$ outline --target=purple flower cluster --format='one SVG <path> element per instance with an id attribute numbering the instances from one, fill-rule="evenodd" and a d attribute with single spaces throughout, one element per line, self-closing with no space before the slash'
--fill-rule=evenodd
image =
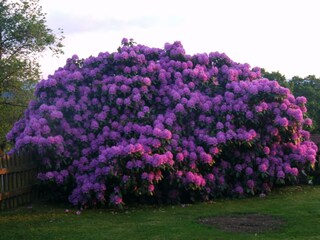
<path id="1" fill-rule="evenodd" d="M 311 125 L 312 121 L 306 117 L 305 97 L 295 98 L 288 89 L 282 87 L 275 81 L 261 79 L 260 68 L 250 69 L 249 65 L 234 62 L 224 54 L 216 53 L 187 55 L 180 42 L 165 45 L 164 49 L 152 48 L 141 45 L 136 45 L 124 38 L 118 52 L 101 54 L 81 61 L 76 55 L 67 60 L 66 65 L 38 84 L 36 90 L 36 99 L 30 103 L 23 119 L 17 122 L 6 137 L 15 144 L 14 151 L 27 150 L 31 149 L 36 152 L 44 168 L 38 179 L 73 186 L 68 199 L 75 205 L 83 205 L 96 203 L 122 205 L 127 196 L 153 196 L 157 194 L 165 198 L 189 196 L 207 199 L 222 195 L 260 194 L 270 190 L 275 183 L 293 181 L 302 170 L 315 164 L 317 148 L 315 144 L 309 141 L 309 133 L 303 129 Z"/>

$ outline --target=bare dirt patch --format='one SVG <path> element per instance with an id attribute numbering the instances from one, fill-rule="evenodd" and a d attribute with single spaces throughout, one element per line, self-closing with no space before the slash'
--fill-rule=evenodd
<path id="1" fill-rule="evenodd" d="M 265 232 L 276 231 L 280 229 L 285 224 L 284 220 L 269 215 L 255 214 L 247 214 L 243 215 L 234 215 L 220 216 L 200 218 L 199 221 L 202 225 L 203 224 L 215 227 L 223 231 L 239 233 L 261 233 Z"/>

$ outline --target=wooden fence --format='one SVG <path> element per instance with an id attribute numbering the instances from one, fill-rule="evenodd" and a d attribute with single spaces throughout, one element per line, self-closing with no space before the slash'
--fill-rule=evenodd
<path id="1" fill-rule="evenodd" d="M 35 163 L 32 158 L 31 154 L 22 154 L 20 155 L 15 155 L 11 156 L 5 155 L 0 156 L 0 210 L 12 208 L 22 204 L 25 204 L 29 202 L 35 197 L 36 193 L 34 189 L 36 179 L 37 175 L 37 167 Z"/>

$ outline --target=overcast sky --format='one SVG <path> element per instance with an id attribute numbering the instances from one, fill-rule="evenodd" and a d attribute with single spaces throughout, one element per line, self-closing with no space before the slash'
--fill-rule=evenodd
<path id="1" fill-rule="evenodd" d="M 320 78 L 320 24 L 319 1 L 315 0 L 203 0 L 192 1 L 164 0 L 158 1 L 142 0 L 40 0 L 43 10 L 47 15 L 48 26 L 53 29 L 63 28 L 65 37 L 64 44 L 65 55 L 57 59 L 48 54 L 41 60 L 44 79 L 59 67 L 64 65 L 67 58 L 75 54 L 82 58 L 96 55 L 100 52 L 115 52 L 123 37 L 132 38 L 138 43 L 153 47 L 163 47 L 166 42 L 181 41 L 188 54 L 219 51 L 224 52 L 235 62 L 248 63 L 253 67 L 262 67 L 269 71 L 278 71 L 290 78 L 295 75 L 303 77 L 313 74 Z"/>

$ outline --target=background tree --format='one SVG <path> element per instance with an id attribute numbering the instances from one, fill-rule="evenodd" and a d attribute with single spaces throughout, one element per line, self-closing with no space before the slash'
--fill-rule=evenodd
<path id="1" fill-rule="evenodd" d="M 282 86 L 287 87 L 287 83 L 288 83 L 286 79 L 285 75 L 281 74 L 279 71 L 275 72 L 276 71 L 271 72 L 267 72 L 263 67 L 261 70 L 261 73 L 263 77 L 268 79 L 271 80 L 275 80 Z"/>
<path id="2" fill-rule="evenodd" d="M 308 115 L 313 121 L 313 127 L 311 131 L 311 132 L 316 133 L 320 133 L 320 78 L 316 78 L 314 75 L 310 75 L 304 78 L 301 78 L 297 76 L 293 77 L 289 82 L 290 86 L 290 88 L 295 96 L 305 96 L 308 100 L 307 105 L 306 105 L 308 109 Z"/>
<path id="3" fill-rule="evenodd" d="M 46 21 L 46 14 L 43 12 L 38 0 L 11 1 L 5 0 L 1 0 L 0 5 L 0 127 L 0 148 L 5 145 L 5 134 L 9 131 L 13 124 L 22 114 L 28 103 L 33 96 L 33 91 L 36 84 L 40 77 L 40 65 L 38 60 L 42 53 L 49 50 L 55 55 L 63 54 L 62 43 L 63 37 L 61 28 L 58 33 L 54 33 L 52 29 L 48 28 Z"/>
<path id="4" fill-rule="evenodd" d="M 269 72 L 262 68 L 261 70 L 262 76 L 271 80 L 276 80 L 282 86 L 289 88 L 294 96 L 298 97 L 299 96 L 305 96 L 308 100 L 306 106 L 308 110 L 308 116 L 313 120 L 313 124 L 312 129 L 308 129 L 313 133 L 320 133 L 320 78 L 316 78 L 315 75 L 310 75 L 304 78 L 296 76 L 289 80 L 286 79 L 285 75 L 281 74 L 279 71 L 275 72 Z"/>

